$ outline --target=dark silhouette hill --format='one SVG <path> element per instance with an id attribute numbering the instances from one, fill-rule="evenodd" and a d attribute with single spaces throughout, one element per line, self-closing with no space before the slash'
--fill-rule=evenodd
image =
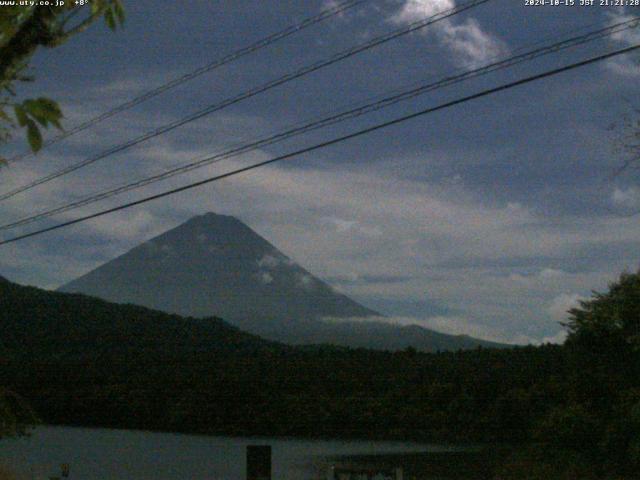
<path id="1" fill-rule="evenodd" d="M 143 351 L 200 352 L 224 350 L 235 351 L 286 348 L 243 332 L 218 318 L 186 318 L 134 305 L 121 305 L 80 294 L 66 294 L 19 285 L 0 278 L 0 350 L 23 353 L 54 354 L 62 357 L 88 354 L 95 355 L 101 351 L 107 352 L 130 351 L 139 352 Z"/>
<path id="2" fill-rule="evenodd" d="M 233 435 L 302 436 L 336 438 L 457 438 L 470 439 L 493 435 L 494 429 L 515 436 L 522 428 L 504 425 L 513 415 L 503 415 L 505 396 L 511 388 L 520 393 L 531 384 L 539 391 L 546 378 L 557 374 L 565 364 L 557 347 L 542 348 L 486 349 L 428 354 L 409 350 L 392 352 L 319 345 L 294 347 L 267 341 L 241 331 L 216 318 L 186 318 L 138 306 L 116 304 L 84 295 L 53 292 L 0 280 L 0 388 L 18 394 L 46 424 Z M 520 403 L 522 392 L 513 397 Z M 526 403 L 523 411 L 532 414 Z"/>

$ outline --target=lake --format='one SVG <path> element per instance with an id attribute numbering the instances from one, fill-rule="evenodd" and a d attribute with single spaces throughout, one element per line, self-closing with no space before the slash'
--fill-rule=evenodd
<path id="1" fill-rule="evenodd" d="M 247 445 L 262 444 L 273 446 L 273 478 L 280 480 L 311 480 L 323 475 L 327 457 L 452 451 L 447 447 L 407 442 L 339 441 L 287 439 L 217 437 L 136 431 L 42 426 L 34 430 L 30 437 L 0 441 L 0 463 L 11 465 L 14 471 L 26 478 L 37 480 L 59 474 L 62 462 L 70 464 L 70 479 L 87 480 L 126 479 L 181 480 L 190 479 L 245 480 L 245 450 Z"/>

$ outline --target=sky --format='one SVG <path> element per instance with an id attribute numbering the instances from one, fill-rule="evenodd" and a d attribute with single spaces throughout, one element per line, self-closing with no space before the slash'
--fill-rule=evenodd
<path id="1" fill-rule="evenodd" d="M 640 265 L 640 176 L 634 167 L 617 173 L 628 158 L 623 148 L 626 118 L 637 118 L 640 69 L 639 58 L 626 55 L 470 102 L 215 183 L 0 248 L 0 274 L 19 283 L 55 288 L 196 215 L 210 211 L 237 216 L 296 262 L 357 301 L 386 315 L 386 321 L 512 343 L 561 342 L 566 311 L 595 291 L 602 291 L 624 271 L 636 271 Z M 66 176 L 0 202 L 0 220 L 3 224 L 120 184 L 365 103 L 374 98 L 477 67 L 534 46 L 603 27 L 640 13 L 640 7 L 525 6 L 524 1 L 494 0 L 239 103 Z M 114 33 L 100 23 L 58 49 L 37 51 L 30 68 L 37 81 L 19 88 L 19 97 L 46 95 L 60 102 L 68 128 L 337 3 L 329 0 L 286 1 L 269 0 L 166 2 L 126 1 L 126 26 Z M 461 4 L 461 0 L 369 0 L 364 4 L 176 88 L 43 151 L 0 169 L 0 192 L 7 191 L 194 112 L 395 29 Z M 386 109 L 234 158 L 34 224 L 0 233 L 0 239 L 27 232 L 260 161 L 536 73 L 640 42 L 639 28 L 602 40 L 435 91 Z M 26 148 L 20 133 L 0 150 L 7 157 Z"/>

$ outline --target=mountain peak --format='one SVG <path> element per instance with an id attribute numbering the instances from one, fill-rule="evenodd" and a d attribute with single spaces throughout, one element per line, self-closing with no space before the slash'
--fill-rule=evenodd
<path id="1" fill-rule="evenodd" d="M 183 230 L 202 228 L 210 229 L 214 228 L 227 229 L 237 229 L 239 228 L 251 230 L 243 222 L 234 216 L 218 214 L 211 212 L 200 215 L 194 216 L 184 223 L 177 227 L 177 229 L 185 229 Z"/>
<path id="2" fill-rule="evenodd" d="M 219 214 L 212 212 L 208 212 L 203 214 L 191 218 L 190 221 L 211 223 L 242 223 L 240 220 L 233 216 L 229 215 Z"/>
<path id="3" fill-rule="evenodd" d="M 131 303 L 185 316 L 202 317 L 217 316 L 257 334 L 266 334 L 265 329 L 273 331 L 282 330 L 284 322 L 306 322 L 326 317 L 368 317 L 377 313 L 336 292 L 328 285 L 297 264 L 236 217 L 209 212 L 192 218 L 186 222 L 134 248 L 128 252 L 62 287 L 61 291 L 83 293 L 119 303 Z"/>

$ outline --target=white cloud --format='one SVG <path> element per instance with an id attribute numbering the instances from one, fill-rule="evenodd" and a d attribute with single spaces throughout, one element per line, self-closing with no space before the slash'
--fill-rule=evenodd
<path id="1" fill-rule="evenodd" d="M 485 325 L 481 325 L 460 317 L 444 316 L 435 316 L 421 320 L 418 325 L 444 333 L 455 335 L 465 335 L 486 340 L 500 342 L 513 342 L 514 338 L 509 338 L 494 327 L 490 327 Z"/>
<path id="2" fill-rule="evenodd" d="M 260 279 L 262 283 L 266 285 L 272 283 L 273 281 L 273 277 L 270 273 L 266 272 L 262 272 L 260 276 Z"/>
<path id="3" fill-rule="evenodd" d="M 376 237 L 382 235 L 383 233 L 382 229 L 377 225 L 368 225 L 358 221 L 352 220 L 346 220 L 341 218 L 331 217 L 326 217 L 321 220 L 334 227 L 338 233 L 347 233 Z"/>
<path id="4" fill-rule="evenodd" d="M 571 294 L 563 293 L 554 298 L 548 308 L 548 311 L 552 318 L 560 322 L 567 320 L 569 310 L 579 305 L 580 300 L 584 298 L 578 294 Z"/>
<path id="5" fill-rule="evenodd" d="M 545 344 L 548 343 L 557 344 L 563 344 L 567 337 L 567 333 L 566 330 L 562 330 L 557 333 L 557 334 L 550 336 L 544 337 L 541 342 L 541 343 Z"/>
<path id="6" fill-rule="evenodd" d="M 610 36 L 613 40 L 630 46 L 635 44 L 640 43 L 640 23 L 636 22 L 634 27 L 614 33 Z M 635 17 L 626 13 L 627 12 L 623 10 L 610 15 L 610 24 L 615 24 L 624 22 L 628 22 L 634 19 Z"/>
<path id="7" fill-rule="evenodd" d="M 444 11 L 454 8 L 456 5 L 454 0 L 406 0 L 401 9 L 392 19 L 397 23 L 410 23 L 424 18 L 429 17 Z"/>
<path id="8" fill-rule="evenodd" d="M 304 274 L 298 276 L 298 286 L 306 290 L 310 290 L 314 288 L 315 284 L 314 280 L 313 279 L 310 275 Z"/>
<path id="9" fill-rule="evenodd" d="M 640 59 L 636 53 L 616 57 L 609 60 L 606 64 L 611 71 L 621 76 L 630 77 L 635 77 L 640 76 Z M 640 43 L 640 26 L 637 22 L 634 27 L 614 33 L 611 37 L 611 40 L 623 46 L 631 46 Z M 625 8 L 609 15 L 611 25 L 632 20 L 634 17 L 626 13 Z"/>
<path id="10" fill-rule="evenodd" d="M 341 1 L 340 3 L 338 0 L 324 0 L 322 6 L 322 10 L 325 10 L 334 9 L 340 6 Z M 341 13 L 337 16 L 342 17 L 345 13 Z"/>
<path id="11" fill-rule="evenodd" d="M 541 270 L 539 274 L 540 278 L 545 280 L 556 279 L 561 277 L 565 275 L 565 274 L 566 273 L 561 270 L 550 268 L 546 268 L 542 270 Z"/>
<path id="12" fill-rule="evenodd" d="M 441 39 L 445 45 L 449 46 L 453 52 L 457 54 L 457 63 L 470 68 L 477 67 L 487 62 L 489 60 L 505 53 L 509 50 L 503 42 L 482 30 L 478 22 L 474 19 L 469 19 L 466 21 L 456 25 L 451 22 L 445 21 L 440 32 Z"/>
<path id="13" fill-rule="evenodd" d="M 323 220 L 327 223 L 333 226 L 339 232 L 346 232 L 352 229 L 357 223 L 357 221 L 351 221 L 339 218 L 331 217 L 327 217 Z"/>
<path id="14" fill-rule="evenodd" d="M 355 322 L 359 323 L 376 322 L 402 326 L 418 326 L 441 333 L 452 335 L 463 335 L 479 339 L 500 343 L 527 345 L 531 344 L 536 345 L 548 343 L 562 343 L 566 338 L 566 332 L 563 330 L 549 336 L 533 337 L 522 334 L 512 334 L 491 326 L 472 322 L 465 318 L 454 316 L 435 316 L 423 318 L 398 316 L 389 317 L 365 317 L 343 318 L 325 317 L 324 321 L 335 323 Z"/>
<path id="15" fill-rule="evenodd" d="M 264 254 L 257 262 L 258 266 L 262 268 L 270 269 L 274 269 L 281 265 L 285 265 L 290 266 L 294 264 L 292 260 L 287 257 L 277 254 L 279 255 Z"/>
<path id="16" fill-rule="evenodd" d="M 456 22 L 448 18 L 436 23 L 425 31 L 426 33 L 433 32 L 441 43 L 454 53 L 454 62 L 464 67 L 471 68 L 479 66 L 490 59 L 505 54 L 509 50 L 505 43 L 489 33 L 484 31 L 477 20 L 470 18 L 462 22 Z M 453 0 L 406 0 L 399 12 L 394 15 L 391 19 L 394 23 L 405 24 L 435 15 L 441 12 L 454 8 L 457 3 Z"/>
<path id="17" fill-rule="evenodd" d="M 280 264 L 280 260 L 274 256 L 272 255 L 266 254 L 257 262 L 259 267 L 275 268 L 276 267 Z"/>
<path id="18" fill-rule="evenodd" d="M 607 62 L 607 67 L 612 71 L 618 75 L 625 77 L 635 77 L 640 76 L 640 60 L 629 55 L 623 55 L 625 56 L 617 57 L 612 59 Z"/>
<path id="19" fill-rule="evenodd" d="M 626 189 L 615 188 L 612 194 L 611 199 L 614 205 L 627 209 L 636 209 L 640 208 L 640 189 L 634 187 L 630 187 Z"/>

